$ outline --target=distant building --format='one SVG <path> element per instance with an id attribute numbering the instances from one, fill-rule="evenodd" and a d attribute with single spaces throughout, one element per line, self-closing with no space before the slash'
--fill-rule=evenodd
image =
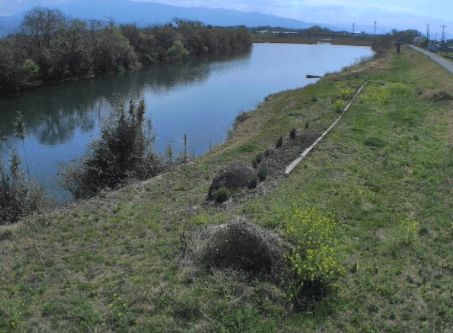
<path id="1" fill-rule="evenodd" d="M 359 37 L 363 37 L 368 36 L 368 34 L 364 32 L 355 32 L 351 34 L 352 36 Z"/>
<path id="2" fill-rule="evenodd" d="M 421 46 L 421 45 L 426 43 L 429 41 L 425 38 L 421 37 L 414 37 L 413 40 L 413 44 L 417 46 Z"/>

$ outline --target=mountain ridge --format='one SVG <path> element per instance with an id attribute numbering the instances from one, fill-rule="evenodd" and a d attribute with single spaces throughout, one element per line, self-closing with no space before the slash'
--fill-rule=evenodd
<path id="1" fill-rule="evenodd" d="M 13 15 L 0 16 L 0 36 L 17 31 L 24 15 L 28 11 L 37 6 L 47 7 L 53 9 L 59 9 L 67 16 L 84 20 L 94 19 L 104 21 L 111 19 L 118 24 L 135 23 L 141 27 L 157 24 L 167 24 L 175 17 L 184 19 L 202 21 L 205 25 L 222 26 L 234 26 L 243 25 L 249 27 L 267 26 L 284 27 L 290 29 L 304 29 L 316 25 L 329 28 L 334 26 L 325 24 L 307 22 L 254 12 L 243 12 L 231 9 L 213 9 L 201 7 L 181 7 L 152 2 L 136 2 L 128 0 L 115 0 L 105 1 L 81 0 L 62 3 L 54 0 L 42 0 L 29 1 L 6 0 L 4 8 L 10 9 L 14 7 Z"/>

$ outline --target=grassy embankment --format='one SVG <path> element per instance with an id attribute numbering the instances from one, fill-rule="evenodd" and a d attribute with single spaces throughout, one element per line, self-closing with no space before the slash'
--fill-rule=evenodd
<path id="1" fill-rule="evenodd" d="M 451 52 L 445 52 L 447 53 L 443 52 L 445 53 L 440 53 L 440 57 L 441 56 L 446 59 L 452 62 L 453 62 L 453 53 Z"/>
<path id="2" fill-rule="evenodd" d="M 453 163 L 453 108 L 450 100 L 436 100 L 436 92 L 453 89 L 453 79 L 448 73 L 418 53 L 404 48 L 401 55 L 393 55 L 367 65 L 329 76 L 316 85 L 271 96 L 249 115 L 227 142 L 217 147 L 204 157 L 164 175 L 115 192 L 102 193 L 98 198 L 74 204 L 57 212 L 44 213 L 0 229 L 0 331 L 79 332 L 129 331 L 134 332 L 370 332 L 444 332 L 453 330 L 452 197 Z M 233 216 L 246 216 L 258 224 L 279 231 L 283 227 L 278 224 L 291 202 L 305 202 L 333 213 L 341 223 L 346 254 L 346 275 L 339 281 L 336 292 L 317 304 L 309 313 L 293 313 L 289 311 L 282 290 L 266 282 L 248 282 L 239 274 L 217 271 L 192 279 L 179 272 L 181 230 L 223 223 Z M 309 134 L 320 134 L 338 115 L 332 103 L 342 89 L 359 87 L 366 79 L 370 81 L 359 100 L 351 107 L 337 126 L 288 178 L 260 183 L 255 192 L 217 207 L 203 205 L 210 182 L 225 162 L 237 159 L 251 160 L 258 152 L 274 145 L 277 136 L 288 135 L 290 128 L 299 127 Z"/>

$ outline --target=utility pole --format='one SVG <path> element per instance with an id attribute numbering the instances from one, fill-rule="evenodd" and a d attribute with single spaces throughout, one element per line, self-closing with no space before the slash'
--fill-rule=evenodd
<path id="1" fill-rule="evenodd" d="M 353 35 L 355 31 L 355 23 L 353 23 L 353 27 L 352 31 Z"/>
<path id="2" fill-rule="evenodd" d="M 427 24 L 427 40 L 429 41 L 430 38 L 429 33 L 429 24 Z"/>
<path id="3" fill-rule="evenodd" d="M 442 53 L 445 45 L 445 35 L 444 33 L 445 25 L 440 26 L 442 27 L 442 36 L 441 47 L 441 51 Z"/>
<path id="4" fill-rule="evenodd" d="M 374 21 L 374 35 L 376 35 L 376 21 Z"/>

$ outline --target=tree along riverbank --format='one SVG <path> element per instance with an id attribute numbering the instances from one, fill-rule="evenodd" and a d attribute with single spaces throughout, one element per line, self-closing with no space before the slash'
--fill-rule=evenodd
<path id="1" fill-rule="evenodd" d="M 88 22 L 67 18 L 58 10 L 36 7 L 25 15 L 22 25 L 22 33 L 0 39 L 0 96 L 5 96 L 13 92 L 44 85 L 95 77 L 103 74 L 138 69 L 145 65 L 178 61 L 188 56 L 212 53 L 224 53 L 232 50 L 245 49 L 251 47 L 251 37 L 247 30 L 241 29 L 204 26 L 201 22 L 176 19 L 171 24 L 150 26 L 142 29 L 133 24 L 117 26 L 112 22 L 106 24 L 92 20 Z"/>

